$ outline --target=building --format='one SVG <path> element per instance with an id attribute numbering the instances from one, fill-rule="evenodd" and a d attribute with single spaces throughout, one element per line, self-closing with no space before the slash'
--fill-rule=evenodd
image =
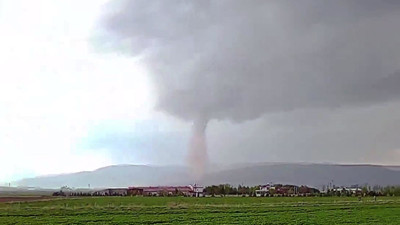
<path id="1" fill-rule="evenodd" d="M 358 187 L 336 187 L 330 190 L 330 191 L 344 195 L 362 195 L 362 189 Z"/>
<path id="2" fill-rule="evenodd" d="M 319 193 L 319 190 L 306 186 L 300 186 L 286 184 L 286 185 L 279 184 L 271 185 L 273 184 L 268 184 L 266 185 L 261 185 L 259 189 L 260 190 L 256 190 L 256 196 L 260 197 L 261 196 L 309 196 L 314 195 Z"/>
<path id="3" fill-rule="evenodd" d="M 200 186 L 199 186 L 196 184 L 192 185 L 194 186 L 190 185 L 188 186 L 192 189 L 192 193 L 191 191 L 193 197 L 203 197 L 204 195 L 204 187 Z"/>
<path id="4" fill-rule="evenodd" d="M 204 189 L 203 187 L 195 185 L 190 185 L 188 186 L 157 186 L 151 187 L 153 186 L 143 187 L 129 187 L 128 190 L 128 195 L 132 195 L 134 196 L 138 195 L 145 196 L 185 196 L 200 197 L 204 195 L 203 193 Z"/>
<path id="5" fill-rule="evenodd" d="M 107 188 L 109 189 L 98 190 L 93 192 L 93 195 L 98 196 L 127 196 L 128 194 L 128 188 Z"/>
<path id="6" fill-rule="evenodd" d="M 259 188 L 259 190 L 256 190 L 256 196 L 258 197 L 265 196 L 269 196 L 270 192 L 270 190 L 275 189 L 272 185 L 268 184 L 264 185 L 261 185 Z"/>

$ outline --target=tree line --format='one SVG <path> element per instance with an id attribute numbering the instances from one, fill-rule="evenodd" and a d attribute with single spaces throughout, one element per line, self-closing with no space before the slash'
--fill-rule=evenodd
<path id="1" fill-rule="evenodd" d="M 345 188 L 339 188 L 327 189 L 326 193 L 322 194 L 328 196 L 400 196 L 400 186 L 376 186 L 372 187 L 368 186 L 362 186 L 364 187 L 360 188 L 356 191 L 351 191 Z"/>
<path id="2" fill-rule="evenodd" d="M 221 184 L 219 185 L 214 185 L 205 187 L 204 191 L 206 195 L 214 196 L 218 195 L 222 196 L 229 195 L 244 195 L 255 196 L 255 191 L 259 189 L 261 187 L 259 186 L 252 186 L 254 187 L 239 185 L 235 187 L 229 184 Z"/>
<path id="3" fill-rule="evenodd" d="M 372 187 L 368 186 L 357 188 L 359 186 L 352 186 L 352 188 L 356 187 L 357 191 L 352 190 L 348 188 L 336 188 L 326 189 L 321 192 L 319 190 L 305 186 L 285 185 L 279 184 L 274 185 L 275 189 L 271 189 L 268 196 L 273 196 L 277 194 L 281 194 L 283 196 L 287 196 L 299 194 L 306 194 L 313 196 L 400 196 L 400 186 L 376 186 Z M 240 195 L 245 196 L 256 196 L 256 190 L 260 190 L 260 185 L 254 186 L 249 186 L 239 185 L 236 187 L 229 184 L 220 184 L 218 185 L 213 185 L 205 187 L 204 191 L 205 195 L 212 196 Z"/>

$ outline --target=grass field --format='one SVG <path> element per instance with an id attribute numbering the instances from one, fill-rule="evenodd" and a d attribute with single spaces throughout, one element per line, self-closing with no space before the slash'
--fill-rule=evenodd
<path id="1" fill-rule="evenodd" d="M 91 197 L 93 198 L 57 199 L 29 202 L 0 203 L 0 224 L 152 224 L 156 223 L 167 224 L 291 224 L 400 224 L 400 198 L 392 197 L 379 197 L 376 202 L 370 197 L 363 198 L 360 202 L 357 198 L 337 197 L 290 197 L 260 198 L 240 197 L 206 198 L 162 197 Z"/>

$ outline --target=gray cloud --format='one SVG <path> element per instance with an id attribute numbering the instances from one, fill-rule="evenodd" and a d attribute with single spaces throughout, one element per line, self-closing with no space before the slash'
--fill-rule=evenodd
<path id="1" fill-rule="evenodd" d="M 399 71 L 400 51 L 400 5 L 398 1 L 349 0 L 329 1 L 311 0 L 293 1 L 134 1 L 123 0 L 110 2 L 104 21 L 106 30 L 107 44 L 134 56 L 142 56 L 150 71 L 159 96 L 158 105 L 160 109 L 178 117 L 192 120 L 200 114 L 206 114 L 209 118 L 226 119 L 241 121 L 256 118 L 266 113 L 292 110 L 300 108 L 319 108 L 375 104 L 379 102 L 398 99 L 400 95 L 400 75 Z"/>
<path id="2" fill-rule="evenodd" d="M 304 162 L 359 163 L 396 164 L 400 161 L 400 140 L 398 136 L 400 132 L 400 101 L 364 107 L 325 109 L 304 109 L 287 112 L 274 113 L 263 116 L 255 120 L 247 121 L 240 124 L 234 124 L 227 122 L 219 122 L 215 121 L 210 123 L 208 132 L 209 154 L 213 160 L 226 163 L 239 162 L 263 162 L 267 161 Z"/>

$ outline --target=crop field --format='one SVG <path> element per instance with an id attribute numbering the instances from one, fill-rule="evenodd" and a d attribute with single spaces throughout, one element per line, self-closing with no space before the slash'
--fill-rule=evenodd
<path id="1" fill-rule="evenodd" d="M 274 224 L 400 224 L 400 198 L 392 197 L 378 197 L 375 202 L 372 197 L 365 197 L 360 200 L 350 197 L 279 197 L 269 198 L 241 197 L 199 198 L 177 197 L 91 197 L 85 198 L 58 198 L 19 202 L 0 202 L 0 224 L 141 224 Z"/>

